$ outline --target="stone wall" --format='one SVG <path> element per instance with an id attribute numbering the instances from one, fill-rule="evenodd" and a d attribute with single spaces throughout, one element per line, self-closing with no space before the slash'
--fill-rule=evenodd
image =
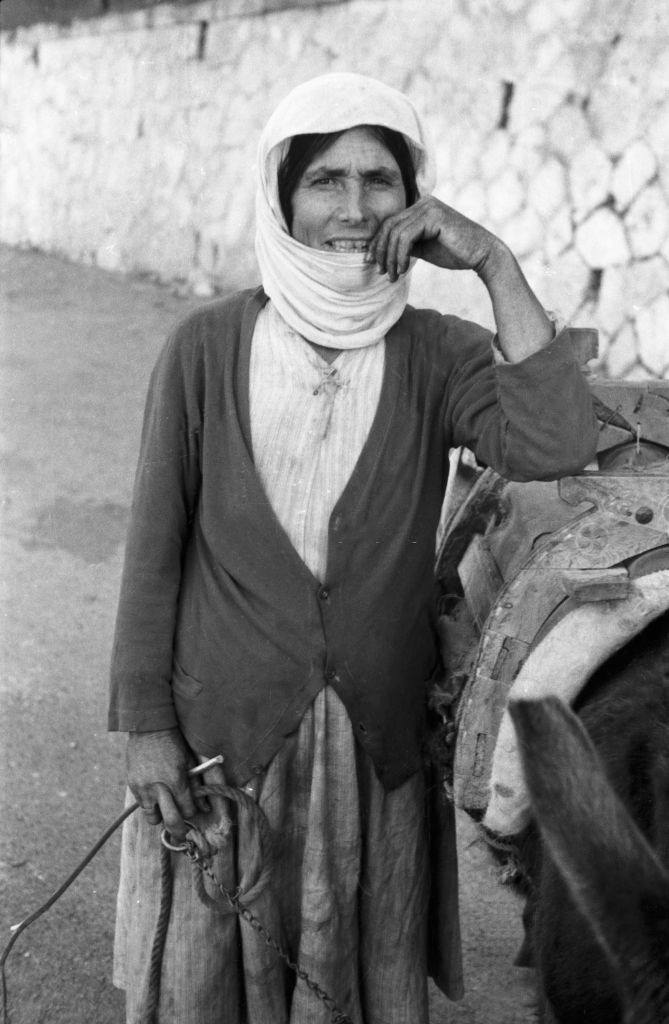
<path id="1" fill-rule="evenodd" d="M 408 92 L 428 119 L 438 152 L 438 196 L 484 223 L 512 245 L 542 301 L 576 324 L 595 325 L 600 331 L 601 369 L 614 376 L 638 377 L 669 374 L 669 29 L 661 4 L 654 0 L 362 0 L 286 4 L 270 11 L 261 0 L 211 0 L 114 14 L 67 25 L 37 25 L 2 33 L 1 98 L 3 174 L 0 239 L 13 245 L 38 247 L 109 268 L 181 281 L 203 296 L 257 280 L 253 251 L 253 166 L 258 132 L 271 109 L 293 85 L 325 70 L 356 70 L 376 76 Z M 413 300 L 491 323 L 487 295 L 473 275 L 438 272 L 420 264 L 414 275 Z"/>

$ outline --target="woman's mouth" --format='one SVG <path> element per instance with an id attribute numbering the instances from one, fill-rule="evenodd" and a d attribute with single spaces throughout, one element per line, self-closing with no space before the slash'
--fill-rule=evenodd
<path id="1" fill-rule="evenodd" d="M 369 239 L 330 239 L 324 243 L 324 248 L 332 251 L 341 252 L 345 252 L 364 253 L 368 251 L 369 245 Z"/>

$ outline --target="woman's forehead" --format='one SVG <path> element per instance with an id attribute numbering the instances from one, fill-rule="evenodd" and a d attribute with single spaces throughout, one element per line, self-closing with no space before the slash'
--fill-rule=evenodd
<path id="1" fill-rule="evenodd" d="M 397 161 L 385 144 L 371 128 L 363 125 L 354 127 L 337 134 L 331 143 L 325 145 L 314 157 L 307 167 L 307 172 L 316 167 L 324 166 L 345 168 L 350 165 L 383 166 L 399 170 Z"/>

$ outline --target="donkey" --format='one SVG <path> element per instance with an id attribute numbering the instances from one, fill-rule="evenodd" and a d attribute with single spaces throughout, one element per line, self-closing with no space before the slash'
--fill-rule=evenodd
<path id="1" fill-rule="evenodd" d="M 669 615 L 665 614 L 592 677 L 578 717 L 558 699 L 513 702 L 510 710 L 518 736 L 525 775 L 542 844 L 531 932 L 534 960 L 539 975 L 542 1021 L 549 1024 L 669 1024 Z"/>

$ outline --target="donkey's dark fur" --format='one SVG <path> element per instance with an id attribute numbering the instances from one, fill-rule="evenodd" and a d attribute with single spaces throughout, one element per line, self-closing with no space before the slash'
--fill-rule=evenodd
<path id="1" fill-rule="evenodd" d="M 573 713 L 557 700 L 518 702 L 512 707 L 534 811 L 543 838 L 531 929 L 531 942 L 542 988 L 544 1020 L 570 1024 L 669 1024 L 669 615 L 664 615 L 596 673 L 578 705 L 581 726 Z"/>

